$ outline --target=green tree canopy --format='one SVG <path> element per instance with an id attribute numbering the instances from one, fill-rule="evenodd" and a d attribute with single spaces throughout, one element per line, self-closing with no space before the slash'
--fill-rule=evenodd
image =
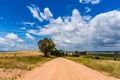
<path id="1" fill-rule="evenodd" d="M 45 38 L 43 39 L 42 39 L 38 41 L 38 45 L 39 49 L 43 52 L 45 57 L 46 57 L 50 56 L 48 55 L 51 54 L 51 51 L 52 53 L 55 48 L 55 43 L 51 40 L 53 39 Z"/>
<path id="2" fill-rule="evenodd" d="M 59 57 L 63 57 L 64 55 L 64 51 L 56 49 L 52 52 L 52 55 Z"/>

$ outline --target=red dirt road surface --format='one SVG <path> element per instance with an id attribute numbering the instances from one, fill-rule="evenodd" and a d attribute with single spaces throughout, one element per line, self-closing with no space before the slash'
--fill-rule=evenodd
<path id="1" fill-rule="evenodd" d="M 20 79 L 21 80 L 120 80 L 120 79 L 117 79 L 103 75 L 102 73 L 98 72 L 87 67 L 82 64 L 76 63 L 72 61 L 62 58 L 57 58 L 55 59 L 54 59 L 51 61 L 44 64 L 44 65 L 33 70 L 29 73 L 27 75 L 26 74 L 24 78 Z"/>

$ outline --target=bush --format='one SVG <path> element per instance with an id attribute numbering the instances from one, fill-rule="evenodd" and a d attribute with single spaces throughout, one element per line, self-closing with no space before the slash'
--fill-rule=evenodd
<path id="1" fill-rule="evenodd" d="M 114 58 L 115 62 L 117 59 L 115 56 Z"/>
<path id="2" fill-rule="evenodd" d="M 96 56 L 95 59 L 100 59 L 100 57 L 98 56 Z"/>
<path id="3" fill-rule="evenodd" d="M 80 55 L 78 51 L 75 51 L 75 57 L 79 57 L 79 55 Z"/>
<path id="4" fill-rule="evenodd" d="M 63 57 L 64 56 L 64 52 L 61 50 L 57 50 L 57 49 L 53 51 L 51 55 L 59 57 Z"/>

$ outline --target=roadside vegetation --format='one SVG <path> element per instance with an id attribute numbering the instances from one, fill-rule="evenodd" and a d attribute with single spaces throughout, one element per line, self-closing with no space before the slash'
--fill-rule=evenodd
<path id="1" fill-rule="evenodd" d="M 13 56 L 11 57 L 7 56 L 9 57 L 5 56 L 6 57 L 0 56 L 0 68 L 11 69 L 17 68 L 20 69 L 26 70 L 30 70 L 36 66 L 40 64 L 38 63 L 43 63 L 51 59 L 50 57 L 44 57 L 40 55 L 38 56 Z"/>
<path id="2" fill-rule="evenodd" d="M 29 71 L 34 68 L 38 66 L 40 66 L 44 63 L 54 58 L 48 57 L 44 57 L 40 51 L 18 51 L 16 52 L 0 52 L 0 80 L 15 80 L 23 74 L 23 72 L 28 71 Z"/>
<path id="3" fill-rule="evenodd" d="M 72 60 L 76 62 L 81 63 L 93 69 L 97 70 L 106 74 L 107 75 L 112 76 L 118 78 L 120 78 L 120 54 L 88 54 L 86 55 L 81 55 L 78 57 L 68 56 L 64 58 L 66 58 Z"/>

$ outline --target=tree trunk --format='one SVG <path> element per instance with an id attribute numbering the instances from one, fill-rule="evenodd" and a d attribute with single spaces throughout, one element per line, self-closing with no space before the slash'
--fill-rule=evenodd
<path id="1" fill-rule="evenodd" d="M 45 52 L 44 56 L 47 57 L 48 57 L 48 52 Z"/>

